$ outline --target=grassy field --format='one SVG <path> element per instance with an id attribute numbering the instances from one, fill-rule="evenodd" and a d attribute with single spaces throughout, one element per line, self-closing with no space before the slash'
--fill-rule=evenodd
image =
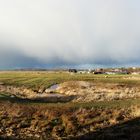
<path id="1" fill-rule="evenodd" d="M 89 81 L 97 84 L 98 83 L 104 83 L 102 84 L 109 83 L 116 83 L 123 84 L 131 86 L 140 86 L 140 75 L 103 75 L 85 74 L 72 74 L 64 72 L 52 72 L 28 71 L 27 72 L 15 71 L 6 72 L 2 71 L 4 72 L 0 72 L 0 83 L 4 84 L 5 85 L 12 85 L 18 87 L 22 86 L 33 89 L 34 90 L 41 88 L 47 88 L 54 84 L 57 84 L 68 81 Z M 129 100 L 125 102 L 121 101 L 113 101 L 110 103 L 103 102 L 91 103 L 88 104 L 86 103 L 82 105 L 86 106 L 100 106 L 105 105 L 107 108 L 107 106 L 117 104 L 117 105 L 128 104 L 137 104 L 139 103 L 139 99 L 135 99 L 137 100 Z M 9 95 L 10 94 L 1 93 L 0 96 L 1 99 L 5 99 L 4 98 L 8 99 Z M 79 106 L 80 104 L 76 105 Z"/>
<path id="2" fill-rule="evenodd" d="M 11 97 L 9 93 L 0 92 L 0 97 L 0 134 L 0 138 L 19 139 L 34 139 L 38 140 L 40 139 L 44 140 L 75 139 L 84 139 L 85 136 L 88 139 L 97 139 L 101 140 L 110 139 L 122 139 L 135 134 L 135 138 L 136 140 L 140 138 L 139 133 L 140 129 L 138 125 L 139 124 L 140 110 L 140 99 L 131 99 L 108 101 L 89 102 L 83 103 L 76 103 L 72 102 L 64 103 L 47 103 L 37 102 L 15 98 Z M 103 84 L 107 83 L 124 84 L 130 86 L 140 86 L 140 75 L 104 75 L 82 74 L 73 74 L 61 72 L 22 72 L 0 72 L 0 85 L 12 85 L 15 87 L 23 87 L 30 88 L 34 90 L 37 90 L 41 88 L 47 88 L 54 84 L 60 83 L 68 81 L 89 81 L 95 83 Z M 130 129 L 135 131 L 130 131 Z"/>
<path id="3" fill-rule="evenodd" d="M 95 83 L 122 83 L 130 85 L 140 85 L 140 76 L 138 75 L 134 76 L 130 75 L 103 75 L 85 74 L 72 74 L 61 72 L 58 73 L 52 72 L 53 73 L 49 72 L 0 72 L 0 82 L 1 82 L 7 85 L 23 86 L 34 89 L 37 89 L 41 87 L 45 87 L 46 88 L 52 85 L 57 83 L 61 83 L 67 81 L 87 81 L 91 81 Z M 132 77 L 134 78 L 131 78 Z"/>

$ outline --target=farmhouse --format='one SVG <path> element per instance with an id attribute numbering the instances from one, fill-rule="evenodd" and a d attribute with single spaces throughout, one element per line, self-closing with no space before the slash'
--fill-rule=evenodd
<path id="1" fill-rule="evenodd" d="M 75 69 L 69 69 L 69 72 L 72 73 L 77 73 L 77 70 Z"/>

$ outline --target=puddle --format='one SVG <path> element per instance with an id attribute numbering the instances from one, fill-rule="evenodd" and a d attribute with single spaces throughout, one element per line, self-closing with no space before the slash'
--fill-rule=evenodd
<path id="1" fill-rule="evenodd" d="M 52 86 L 47 89 L 49 90 L 55 90 L 60 86 L 57 84 L 53 85 Z"/>

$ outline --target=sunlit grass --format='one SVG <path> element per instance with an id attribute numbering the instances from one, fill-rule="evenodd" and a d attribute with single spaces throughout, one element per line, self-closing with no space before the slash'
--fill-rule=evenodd
<path id="1" fill-rule="evenodd" d="M 128 78 L 133 76 L 131 75 L 103 75 L 85 74 L 70 74 L 65 72 L 61 73 L 57 73 L 53 72 L 52 73 L 46 72 L 1 72 L 0 75 L 0 82 L 2 82 L 8 85 L 23 86 L 31 88 L 48 87 L 52 85 L 52 84 L 59 83 L 67 81 L 71 81 L 71 80 L 75 81 L 78 80 L 85 81 L 89 81 L 97 83 L 122 83 L 132 85 L 140 85 L 140 80 L 136 79 L 130 79 Z M 139 75 L 134 76 L 136 77 L 140 77 Z"/>

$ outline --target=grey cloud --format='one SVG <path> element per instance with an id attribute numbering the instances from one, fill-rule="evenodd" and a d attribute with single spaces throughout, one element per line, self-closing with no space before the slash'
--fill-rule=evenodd
<path id="1" fill-rule="evenodd" d="M 35 58 L 34 58 L 27 56 L 21 52 L 20 51 L 7 49 L 1 48 L 0 51 L 0 69 L 13 69 L 28 68 L 39 68 L 44 67 L 44 64 L 40 62 Z"/>
<path id="2" fill-rule="evenodd" d="M 28 0 L 21 1 L 17 0 L 6 0 L 0 2 L 0 44 L 5 43 L 7 47 L 5 50 L 15 50 L 14 56 L 22 59 L 13 59 L 14 65 L 10 65 L 6 59 L 4 61 L 5 66 L 10 67 L 16 67 L 16 65 L 22 67 L 27 65 L 32 67 L 39 64 L 43 67 L 50 67 L 73 66 L 75 65 L 80 66 L 86 65 L 90 66 L 99 65 L 107 66 L 116 65 L 139 65 L 140 55 L 139 57 L 140 45 L 140 17 L 139 19 L 140 11 L 139 7 L 140 1 L 138 0 L 116 0 L 118 1 L 110 0 L 79 0 L 81 1 L 75 0 Z M 7 53 L 0 49 L 0 50 L 2 54 Z M 27 62 L 30 60 L 30 63 Z"/>

